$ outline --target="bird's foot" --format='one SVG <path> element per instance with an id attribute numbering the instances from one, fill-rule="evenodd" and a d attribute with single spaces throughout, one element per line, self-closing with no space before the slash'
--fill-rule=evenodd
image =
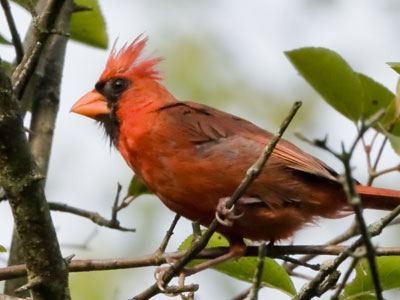
<path id="1" fill-rule="evenodd" d="M 185 278 L 198 272 L 194 272 L 190 269 L 184 269 L 179 273 L 178 278 L 178 286 L 170 286 L 166 285 L 164 280 L 164 276 L 167 271 L 172 265 L 167 265 L 169 266 L 161 267 L 161 266 L 157 268 L 154 274 L 158 288 L 162 291 L 163 294 L 169 297 L 175 297 L 179 295 L 183 300 L 189 300 L 194 299 L 194 293 L 198 288 L 198 284 L 192 284 L 185 287 Z M 186 293 L 188 294 L 183 294 Z"/>
<path id="2" fill-rule="evenodd" d="M 156 281 L 158 288 L 163 292 L 165 292 L 165 288 L 164 275 L 168 269 L 169 269 L 170 265 L 164 267 L 162 266 L 157 267 L 154 273 L 154 277 Z"/>
<path id="3" fill-rule="evenodd" d="M 165 285 L 164 278 L 164 276 L 167 271 L 171 266 L 172 265 L 168 264 L 165 266 L 161 266 L 157 267 L 155 272 L 154 275 L 155 280 L 158 287 L 163 293 L 166 296 L 171 297 L 175 297 L 179 294 L 175 293 L 171 293 L 168 289 L 169 287 Z M 181 286 L 180 284 L 181 288 L 183 285 Z"/>
<path id="4" fill-rule="evenodd" d="M 225 204 L 229 201 L 230 197 L 224 197 L 219 200 L 216 210 L 215 216 L 219 223 L 222 225 L 229 227 L 233 226 L 234 220 L 241 218 L 244 214 L 244 212 L 239 213 L 241 214 L 236 214 L 235 209 L 235 205 L 228 209 Z"/>

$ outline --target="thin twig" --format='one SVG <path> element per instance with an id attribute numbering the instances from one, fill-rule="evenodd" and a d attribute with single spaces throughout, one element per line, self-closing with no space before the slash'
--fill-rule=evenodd
<path id="1" fill-rule="evenodd" d="M 309 268 L 315 271 L 319 271 L 320 269 L 320 265 L 318 264 L 310 264 L 301 260 L 288 256 L 283 256 L 285 255 L 278 257 L 277 258 L 296 265 L 301 266 L 308 268 Z"/>
<path id="2" fill-rule="evenodd" d="M 52 33 L 55 23 L 61 12 L 64 1 L 50 0 L 46 2 L 40 16 L 34 17 L 32 22 L 35 30 L 32 34 L 34 35 L 32 46 L 27 50 L 20 63 L 13 73 L 12 76 L 12 80 L 14 92 L 17 98 L 21 99 L 28 81 L 30 77 L 33 73 L 38 63 L 44 45 Z"/>
<path id="3" fill-rule="evenodd" d="M 284 132 L 297 112 L 301 105 L 301 102 L 295 102 L 289 114 L 282 123 L 278 132 L 271 141 L 265 148 L 255 163 L 247 170 L 246 175 L 240 184 L 226 204 L 226 208 L 229 209 L 238 201 L 245 191 L 258 176 Z M 194 258 L 201 250 L 205 248 L 209 240 L 218 227 L 218 221 L 215 217 L 208 229 L 197 242 L 192 244 L 192 247 L 188 249 L 184 257 L 183 257 L 175 263 L 164 273 L 163 281 L 166 286 L 171 281 L 173 277 L 180 273 L 184 266 Z M 148 299 L 161 291 L 156 283 L 132 299 L 138 300 L 143 299 Z"/>
<path id="4" fill-rule="evenodd" d="M 320 271 L 308 284 L 304 286 L 301 290 L 292 300 L 307 300 L 313 297 L 318 295 L 317 290 L 319 286 L 325 279 L 330 274 L 337 269 L 342 262 L 354 252 L 357 248 L 363 244 L 364 240 L 363 238 L 358 238 L 352 245 L 342 252 L 332 261 L 328 265 L 328 263 L 323 264 Z M 373 236 L 379 235 L 386 226 L 395 218 L 400 214 L 400 205 L 390 213 L 384 217 L 370 225 L 368 229 L 370 235 Z M 377 256 L 380 251 L 377 250 Z"/>
<path id="5" fill-rule="evenodd" d="M 177 295 L 186 292 L 194 292 L 198 290 L 199 289 L 199 285 L 195 284 L 190 284 L 192 285 L 182 286 L 169 286 L 165 288 L 165 292 L 166 294 Z"/>
<path id="6" fill-rule="evenodd" d="M 28 281 L 28 283 L 15 290 L 15 292 L 20 293 L 31 289 L 38 286 L 42 285 L 44 280 L 42 277 L 38 276 L 36 277 L 35 277 L 31 280 Z"/>
<path id="7" fill-rule="evenodd" d="M 13 89 L 18 99 L 22 99 L 23 91 L 27 83 L 29 78 L 33 72 L 38 62 L 43 44 L 38 40 L 32 47 L 32 49 L 29 54 L 29 56 L 25 56 L 21 62 L 16 68 L 12 76 Z"/>
<path id="8" fill-rule="evenodd" d="M 336 245 L 343 242 L 348 240 L 353 237 L 359 234 L 359 231 L 358 226 L 356 220 L 354 220 L 349 228 L 344 232 L 326 243 L 325 242 L 325 246 Z M 312 259 L 316 257 L 316 255 L 312 254 L 314 255 L 307 255 L 301 258 L 299 261 L 303 262 L 307 262 Z M 298 267 L 298 265 L 294 264 L 287 266 L 286 269 L 288 272 L 292 272 L 294 269 Z"/>
<path id="9" fill-rule="evenodd" d="M 13 18 L 12 14 L 8 0 L 0 0 L 3 9 L 5 14 L 10 31 L 12 38 L 12 42 L 14 46 L 16 54 L 16 63 L 18 64 L 21 62 L 24 55 L 24 52 L 21 40 Z"/>
<path id="10" fill-rule="evenodd" d="M 120 193 L 122 189 L 122 187 L 118 182 L 117 184 L 117 191 L 114 202 L 112 209 L 112 211 L 111 222 L 118 226 L 119 225 L 119 221 L 117 220 L 117 216 L 119 209 L 118 210 L 119 204 Z"/>
<path id="11" fill-rule="evenodd" d="M 267 247 L 265 242 L 263 242 L 259 247 L 259 251 L 257 267 L 253 278 L 253 283 L 252 287 L 250 291 L 249 298 L 251 300 L 257 300 L 258 298 L 258 292 L 260 288 L 261 283 L 261 279 L 264 266 L 264 259 L 266 255 L 267 251 Z"/>
<path id="12" fill-rule="evenodd" d="M 351 158 L 358 140 L 362 137 L 366 130 L 368 130 L 370 126 L 374 124 L 372 121 L 369 125 L 362 124 L 359 134 L 352 146 L 349 152 L 346 152 L 342 146 L 342 161 L 344 165 L 345 171 L 344 178 L 342 182 L 343 187 L 346 194 L 347 200 L 352 207 L 354 211 L 361 235 L 364 241 L 366 248 L 366 256 L 369 262 L 372 278 L 374 284 L 376 295 L 378 300 L 383 300 L 382 289 L 381 284 L 379 278 L 379 274 L 376 263 L 376 257 L 375 248 L 372 243 L 371 239 L 365 220 L 363 216 L 363 211 L 361 203 L 361 199 L 355 189 L 355 183 L 352 174 L 350 163 Z"/>
<path id="13" fill-rule="evenodd" d="M 376 172 L 375 171 L 369 176 L 372 176 L 373 179 L 379 176 L 392 172 L 396 171 L 400 171 L 400 163 L 399 165 L 389 168 Z"/>
<path id="14" fill-rule="evenodd" d="M 166 234 L 161 243 L 157 251 L 159 254 L 164 253 L 171 237 L 173 235 L 173 231 L 175 228 L 180 218 L 180 214 L 176 214 L 170 226 L 170 227 L 166 233 Z"/>
<path id="15" fill-rule="evenodd" d="M 334 294 L 332 295 L 331 300 L 338 300 L 340 295 L 342 291 L 345 287 L 350 276 L 353 271 L 359 260 L 359 258 L 358 257 L 354 257 L 351 262 L 351 263 L 343 277 L 342 281 L 339 286 L 336 290 Z"/>
<path id="16" fill-rule="evenodd" d="M 365 132 L 377 122 L 384 112 L 379 110 L 368 122 L 362 123 L 354 142 L 350 147 L 350 151 L 346 151 L 342 143 L 342 152 L 338 153 L 329 148 L 326 143 L 316 142 L 312 144 L 329 152 L 342 161 L 345 169 L 344 175 L 339 178 L 345 192 L 348 204 L 353 208 L 361 235 L 364 241 L 366 248 L 366 256 L 369 262 L 373 282 L 378 300 L 383 300 L 381 285 L 379 279 L 379 275 L 376 264 L 375 255 L 375 249 L 373 245 L 363 216 L 360 196 L 356 193 L 354 178 L 353 180 L 350 161 L 358 142 L 363 136 Z"/>
<path id="17" fill-rule="evenodd" d="M 375 162 L 373 166 L 373 170 L 376 170 L 381 157 L 385 146 L 388 140 L 388 139 L 385 135 L 385 137 L 382 143 L 376 158 Z"/>
<path id="18" fill-rule="evenodd" d="M 366 155 L 367 163 L 367 167 L 370 174 L 372 170 L 371 156 L 372 144 L 373 144 L 372 141 L 370 145 L 367 145 L 366 141 L 365 140 L 364 135 L 361 139 L 362 144 L 364 149 L 364 151 Z M 374 141 L 377 134 L 377 132 L 374 136 L 373 141 Z M 358 130 L 358 126 L 356 126 L 357 128 Z"/>
<path id="19" fill-rule="evenodd" d="M 106 219 L 101 216 L 97 213 L 74 207 L 68 205 L 64 203 L 49 202 L 49 206 L 50 210 L 55 211 L 59 211 L 69 213 L 80 216 L 86 218 L 90 220 L 95 224 L 109 228 L 127 232 L 134 232 L 137 230 L 133 228 L 126 228 L 119 225 L 119 222 L 115 223 L 115 221 Z"/>

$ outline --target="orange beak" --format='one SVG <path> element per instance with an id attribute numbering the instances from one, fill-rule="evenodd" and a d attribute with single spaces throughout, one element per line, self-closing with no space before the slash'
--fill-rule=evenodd
<path id="1" fill-rule="evenodd" d="M 93 90 L 86 94 L 76 102 L 73 106 L 70 111 L 79 114 L 83 115 L 90 118 L 96 119 L 100 116 L 109 114 L 110 110 L 107 105 L 107 102 L 104 96 L 99 93 L 95 90 Z"/>

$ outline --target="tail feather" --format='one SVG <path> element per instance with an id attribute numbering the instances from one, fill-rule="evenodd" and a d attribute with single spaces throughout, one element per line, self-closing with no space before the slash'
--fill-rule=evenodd
<path id="1" fill-rule="evenodd" d="M 358 185 L 356 188 L 357 193 L 361 196 L 362 203 L 364 208 L 386 210 L 392 210 L 400 205 L 400 191 L 390 190 L 388 189 L 378 188 L 367 186 Z"/>

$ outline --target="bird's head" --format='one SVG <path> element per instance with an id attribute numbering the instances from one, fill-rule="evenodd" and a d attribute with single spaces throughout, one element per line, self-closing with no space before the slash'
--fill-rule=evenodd
<path id="1" fill-rule="evenodd" d="M 161 58 L 138 59 L 147 42 L 147 38 L 142 38 L 140 34 L 130 45 L 125 45 L 118 52 L 114 45 L 108 60 L 104 71 L 95 85 L 93 90 L 86 94 L 75 103 L 71 109 L 72 112 L 86 116 L 102 123 L 111 139 L 114 144 L 117 145 L 122 112 L 121 106 L 130 107 L 124 111 L 138 109 L 142 106 L 148 106 L 149 102 L 160 102 L 157 96 L 162 91 L 167 92 L 158 82 L 161 78 L 159 72 L 155 70 L 155 66 L 160 62 Z M 154 98 L 147 95 L 156 95 Z"/>

